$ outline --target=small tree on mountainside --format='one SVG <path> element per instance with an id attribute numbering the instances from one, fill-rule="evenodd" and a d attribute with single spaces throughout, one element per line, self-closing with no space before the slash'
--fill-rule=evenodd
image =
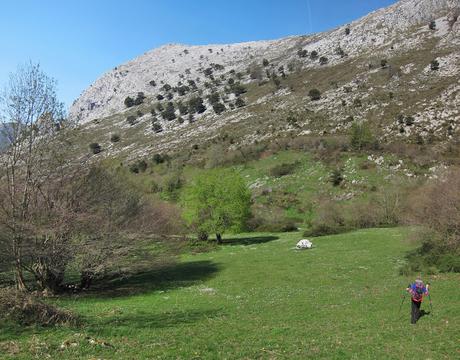
<path id="1" fill-rule="evenodd" d="M 440 65 L 439 62 L 440 61 L 434 60 L 430 63 L 430 69 L 433 71 L 435 71 L 439 70 Z"/>
<path id="2" fill-rule="evenodd" d="M 239 108 L 244 107 L 246 104 L 244 100 L 240 97 L 238 97 L 235 102 L 235 106 Z"/>
<path id="3" fill-rule="evenodd" d="M 320 65 L 326 65 L 328 62 L 328 58 L 323 56 L 321 57 L 320 57 L 319 61 Z"/>
<path id="4" fill-rule="evenodd" d="M 312 101 L 316 101 L 320 99 L 321 97 L 321 92 L 317 89 L 311 89 L 308 94 L 310 98 Z"/>
<path id="5" fill-rule="evenodd" d="M 429 25 L 429 29 L 432 30 L 436 30 L 436 23 L 433 19 L 432 21 L 430 21 Z"/>
<path id="6" fill-rule="evenodd" d="M 310 55 L 310 59 L 312 60 L 316 60 L 318 57 L 319 56 L 317 50 L 316 52 L 315 50 L 311 52 Z"/>
<path id="7" fill-rule="evenodd" d="M 90 149 L 93 154 L 97 154 L 101 152 L 102 151 L 101 147 L 99 143 L 94 142 L 93 144 L 92 142 L 89 146 Z"/>
<path id="8" fill-rule="evenodd" d="M 120 135 L 118 134 L 112 134 L 110 138 L 110 141 L 113 143 L 119 142 L 120 140 Z"/>
<path id="9" fill-rule="evenodd" d="M 141 105 L 144 102 L 145 96 L 143 92 L 139 92 L 137 95 L 136 99 L 134 101 L 134 105 L 139 106 L 137 105 Z"/>
<path id="10" fill-rule="evenodd" d="M 241 176 L 237 173 L 231 170 L 227 170 L 215 169 L 202 174 L 196 177 L 193 183 L 186 187 L 181 198 L 181 202 L 184 209 L 184 217 L 187 223 L 195 230 L 197 234 L 216 234 L 217 243 L 221 243 L 223 233 L 229 230 L 234 232 L 241 231 L 244 227 L 250 213 L 251 194 L 246 184 Z"/>
<path id="11" fill-rule="evenodd" d="M 220 114 L 226 110 L 226 109 L 225 105 L 219 102 L 218 102 L 214 104 L 213 105 L 213 109 L 215 113 L 219 115 Z"/>
<path id="12" fill-rule="evenodd" d="M 134 99 L 133 99 L 129 96 L 125 98 L 124 102 L 125 106 L 129 108 L 130 107 L 134 106 Z"/>
<path id="13" fill-rule="evenodd" d="M 303 49 L 299 49 L 297 53 L 297 55 L 301 58 L 303 58 L 307 57 L 308 53 L 308 51 Z"/>

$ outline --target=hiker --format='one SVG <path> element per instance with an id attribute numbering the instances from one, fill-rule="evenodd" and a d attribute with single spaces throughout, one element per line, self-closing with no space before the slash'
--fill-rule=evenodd
<path id="1" fill-rule="evenodd" d="M 417 278 L 414 283 L 408 285 L 406 289 L 411 295 L 412 304 L 411 309 L 411 324 L 415 324 L 421 316 L 421 312 L 420 309 L 423 298 L 423 296 L 427 296 L 428 294 L 429 285 L 427 284 L 426 286 L 420 278 Z"/>

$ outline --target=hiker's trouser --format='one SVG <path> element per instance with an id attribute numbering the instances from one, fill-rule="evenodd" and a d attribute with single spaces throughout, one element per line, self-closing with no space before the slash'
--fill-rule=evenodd
<path id="1" fill-rule="evenodd" d="M 411 316 L 411 323 L 414 324 L 417 322 L 420 317 L 420 310 L 421 302 L 414 301 L 412 298 Z"/>

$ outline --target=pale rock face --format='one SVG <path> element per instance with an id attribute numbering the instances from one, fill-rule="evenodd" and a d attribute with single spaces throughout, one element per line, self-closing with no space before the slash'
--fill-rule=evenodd
<path id="1" fill-rule="evenodd" d="M 176 44 L 166 45 L 148 52 L 106 73 L 81 94 L 71 107 L 69 114 L 71 118 L 83 124 L 95 119 L 107 117 L 125 110 L 124 99 L 128 96 L 135 96 L 139 92 L 144 92 L 146 96 L 154 98 L 159 92 L 163 84 L 174 86 L 180 81 L 186 85 L 188 80 L 200 81 L 197 85 L 201 88 L 206 79 L 202 71 L 214 64 L 224 65 L 225 69 L 221 71 L 214 71 L 216 75 L 233 70 L 244 73 L 251 64 L 264 58 L 285 66 L 296 57 L 296 53 L 299 48 L 305 49 L 309 52 L 316 50 L 328 57 L 330 66 L 339 63 L 343 59 L 336 53 L 339 46 L 351 58 L 367 52 L 378 52 L 380 48 L 387 45 L 388 39 L 394 38 L 410 27 L 445 17 L 445 23 L 457 16 L 460 0 L 403 0 L 387 8 L 376 11 L 348 25 L 350 32 L 349 36 L 344 36 L 346 26 L 324 33 L 307 36 L 291 37 L 279 40 L 250 42 L 237 44 L 223 45 L 189 46 Z M 445 41 L 450 44 L 459 41 L 459 21 L 453 23 L 449 35 Z M 400 42 L 400 48 L 416 46 L 416 41 Z M 152 79 L 157 83 L 155 87 L 149 84 Z M 316 65 L 306 65 L 306 67 L 320 66 Z"/>

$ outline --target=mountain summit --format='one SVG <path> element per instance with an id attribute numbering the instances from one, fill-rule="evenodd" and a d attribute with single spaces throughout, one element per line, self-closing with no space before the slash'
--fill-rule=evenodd
<path id="1" fill-rule="evenodd" d="M 373 12 L 361 19 L 327 32 L 275 40 L 223 45 L 190 46 L 177 44 L 166 45 L 148 52 L 111 70 L 96 81 L 75 101 L 70 110 L 71 118 L 79 120 L 83 131 L 99 142 L 108 141 L 96 137 L 108 132 L 127 133 L 121 137 L 129 141 L 131 151 L 149 152 L 154 149 L 168 149 L 213 138 L 218 130 L 231 129 L 237 143 L 247 143 L 288 133 L 296 135 L 346 132 L 353 121 L 370 121 L 383 138 L 404 137 L 411 141 L 445 140 L 457 133 L 460 114 L 456 105 L 460 99 L 459 73 L 460 69 L 460 2 L 456 0 L 403 0 L 389 7 Z"/>

